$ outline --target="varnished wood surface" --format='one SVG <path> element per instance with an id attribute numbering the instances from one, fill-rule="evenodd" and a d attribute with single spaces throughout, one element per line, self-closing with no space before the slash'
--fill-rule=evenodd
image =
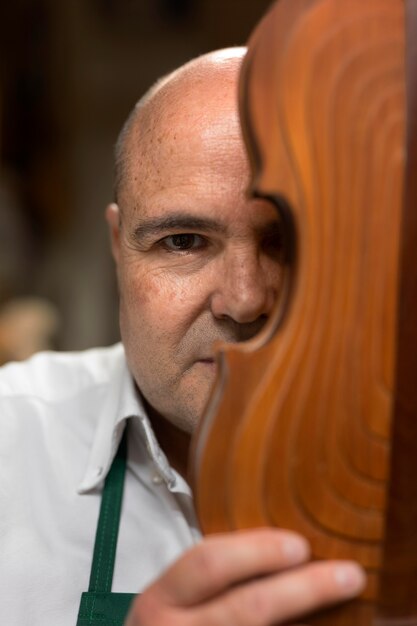
<path id="1" fill-rule="evenodd" d="M 417 341 L 417 190 L 417 161 L 415 135 L 405 113 L 417 109 L 406 92 L 404 1 L 394 0 L 280 0 L 253 34 L 241 82 L 242 122 L 254 175 L 252 193 L 284 199 L 281 215 L 295 244 L 288 257 L 285 285 L 273 319 L 260 337 L 242 346 L 224 346 L 219 352 L 220 376 L 194 444 L 193 479 L 198 514 L 206 533 L 268 524 L 297 529 L 310 539 L 315 558 L 352 558 L 364 564 L 369 582 L 361 600 L 316 618 L 315 624 L 338 626 L 374 624 L 417 624 L 417 595 L 409 578 L 417 579 L 417 427 Z M 408 68 L 410 82 L 417 70 Z M 406 557 L 411 548 L 416 557 Z M 391 466 L 391 442 L 394 446 Z"/>

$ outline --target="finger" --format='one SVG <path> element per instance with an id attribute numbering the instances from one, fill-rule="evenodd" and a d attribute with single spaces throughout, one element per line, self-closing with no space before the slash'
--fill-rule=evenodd
<path id="1" fill-rule="evenodd" d="M 157 590 L 164 602 L 173 605 L 189 606 L 211 598 L 231 586 L 251 578 L 277 572 L 299 564 L 307 560 L 309 556 L 309 547 L 305 539 L 293 532 L 274 529 L 256 529 L 258 530 L 243 531 L 225 535 L 214 535 L 206 539 L 187 553 L 157 581 Z"/>
<path id="2" fill-rule="evenodd" d="M 239 624 L 239 626 L 269 626 L 277 624 L 285 624 L 297 620 L 314 611 L 344 600 L 350 599 L 362 591 L 365 585 L 365 576 L 363 570 L 355 563 L 338 561 L 340 562 L 319 562 L 311 563 L 281 574 L 270 576 L 261 580 L 251 582 L 231 590 L 198 610 L 198 618 L 201 622 L 196 619 L 195 623 L 220 626 L 227 624 Z M 197 615 L 197 607 L 194 614 Z"/>

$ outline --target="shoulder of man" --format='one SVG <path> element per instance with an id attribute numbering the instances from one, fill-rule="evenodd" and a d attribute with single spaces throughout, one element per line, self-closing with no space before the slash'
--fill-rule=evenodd
<path id="1" fill-rule="evenodd" d="M 107 385 L 124 364 L 125 360 L 123 345 L 119 343 L 113 346 L 76 352 L 42 352 L 36 354 L 26 361 L 9 363 L 0 368 L 0 399 L 11 398 L 22 398 L 26 397 L 39 398 L 47 402 L 60 401 L 98 386 Z"/>

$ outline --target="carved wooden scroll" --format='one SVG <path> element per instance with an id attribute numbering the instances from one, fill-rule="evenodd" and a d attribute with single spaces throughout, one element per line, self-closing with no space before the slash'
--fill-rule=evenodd
<path id="1" fill-rule="evenodd" d="M 197 510 L 205 532 L 269 525 L 296 529 L 310 538 L 315 558 L 353 558 L 364 565 L 369 581 L 361 599 L 316 618 L 315 625 L 417 624 L 417 95 L 417 1 L 411 0 L 405 13 L 404 0 L 280 0 L 254 33 L 241 78 L 241 119 L 254 172 L 252 193 L 275 198 L 292 248 L 288 254 L 287 283 L 272 320 L 258 338 L 240 346 L 223 346 L 219 353 L 220 375 L 194 445 L 193 468 Z"/>

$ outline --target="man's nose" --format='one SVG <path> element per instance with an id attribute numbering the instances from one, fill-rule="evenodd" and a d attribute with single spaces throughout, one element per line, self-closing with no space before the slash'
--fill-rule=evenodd
<path id="1" fill-rule="evenodd" d="M 269 317 L 275 304 L 279 288 L 280 270 L 278 264 L 262 262 L 261 258 L 253 251 L 242 251 L 225 258 L 221 273 L 216 277 L 217 287 L 211 297 L 211 309 L 214 316 L 219 319 L 229 318 L 240 324 L 248 324 L 255 322 L 261 318 L 265 319 Z"/>

